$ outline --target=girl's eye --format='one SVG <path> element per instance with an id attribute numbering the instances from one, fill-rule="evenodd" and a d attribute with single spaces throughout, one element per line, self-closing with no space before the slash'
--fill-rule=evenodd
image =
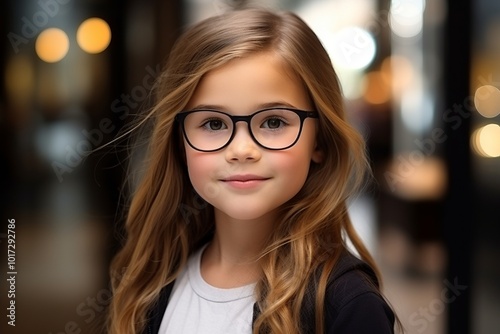
<path id="1" fill-rule="evenodd" d="M 227 129 L 227 127 L 225 123 L 222 120 L 218 119 L 214 119 L 212 120 L 208 120 L 203 123 L 202 126 L 203 127 L 208 130 L 212 131 L 216 131 L 220 130 Z"/>
<path id="2" fill-rule="evenodd" d="M 265 128 L 273 129 L 277 129 L 287 124 L 282 120 L 278 118 L 274 117 L 275 118 L 269 118 L 263 122 L 262 127 Z"/>

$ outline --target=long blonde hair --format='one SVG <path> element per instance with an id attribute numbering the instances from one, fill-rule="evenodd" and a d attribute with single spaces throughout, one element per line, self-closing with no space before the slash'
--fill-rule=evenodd
<path id="1" fill-rule="evenodd" d="M 156 87 L 157 103 L 147 116 L 152 125 L 144 172 L 131 200 L 126 221 L 126 243 L 114 259 L 111 268 L 112 285 L 114 296 L 110 306 L 108 329 L 111 334 L 141 333 L 147 320 L 147 311 L 152 308 L 164 286 L 174 281 L 186 263 L 189 256 L 212 236 L 214 227 L 212 206 L 200 204 L 200 199 L 194 191 L 188 177 L 179 130 L 174 118 L 188 103 L 201 77 L 206 73 L 236 58 L 263 51 L 274 52 L 302 80 L 319 115 L 317 142 L 324 155 L 322 163 L 312 163 L 307 180 L 298 194 L 281 208 L 282 219 L 262 254 L 262 277 L 255 288 L 260 314 L 254 322 L 254 333 L 300 333 L 300 309 L 313 273 L 320 271 L 316 297 L 316 333 L 324 332 L 323 306 L 327 281 L 341 252 L 347 248 L 345 239 L 349 238 L 362 259 L 375 269 L 374 261 L 354 231 L 348 216 L 346 202 L 362 183 L 367 167 L 364 140 L 346 121 L 339 82 L 328 55 L 312 30 L 293 13 L 275 13 L 260 9 L 248 9 L 230 12 L 204 20 L 187 30 L 176 43 Z"/>

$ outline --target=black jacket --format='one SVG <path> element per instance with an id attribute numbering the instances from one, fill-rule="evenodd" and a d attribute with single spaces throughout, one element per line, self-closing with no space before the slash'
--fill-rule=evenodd
<path id="1" fill-rule="evenodd" d="M 395 318 L 391 309 L 377 291 L 378 282 L 374 273 L 368 265 L 349 253 L 345 253 L 340 259 L 330 277 L 325 299 L 325 333 L 330 334 L 385 334 L 394 333 L 394 324 Z M 143 334 L 157 334 L 159 330 L 162 319 L 165 312 L 174 283 L 170 283 L 162 290 L 158 301 L 149 313 L 148 323 Z M 315 290 L 312 284 L 311 288 L 305 296 L 301 316 L 302 334 L 314 334 L 315 322 Z M 254 321 L 259 313 L 258 304 L 254 304 Z"/>

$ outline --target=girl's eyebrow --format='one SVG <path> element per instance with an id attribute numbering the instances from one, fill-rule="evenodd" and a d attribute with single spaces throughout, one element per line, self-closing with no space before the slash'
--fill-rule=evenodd
<path id="1" fill-rule="evenodd" d="M 201 104 L 187 110 L 193 111 L 196 110 L 212 110 L 224 111 L 228 110 L 224 107 L 220 105 Z"/>
<path id="2" fill-rule="evenodd" d="M 276 107 L 287 107 L 291 108 L 298 109 L 297 107 L 291 104 L 284 101 L 277 101 L 275 102 L 265 103 L 258 106 L 259 109 L 262 109 Z"/>
<path id="3" fill-rule="evenodd" d="M 282 101 L 277 101 L 273 102 L 263 103 L 256 106 L 254 110 L 255 111 L 268 108 L 279 107 L 286 107 L 295 109 L 299 109 L 297 107 L 289 103 Z M 189 109 L 190 110 L 206 110 L 208 109 L 228 112 L 229 110 L 230 109 L 221 105 L 205 104 L 199 104 L 194 107 Z"/>

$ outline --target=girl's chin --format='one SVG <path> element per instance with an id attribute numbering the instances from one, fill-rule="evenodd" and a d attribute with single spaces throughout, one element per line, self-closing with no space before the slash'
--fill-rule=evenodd
<path id="1" fill-rule="evenodd" d="M 216 217 L 235 221 L 239 221 L 246 222 L 244 221 L 267 220 L 273 220 L 274 212 L 277 210 L 268 211 L 253 209 L 248 207 L 243 209 L 241 208 L 235 208 L 232 210 L 223 210 L 215 208 L 216 212 Z"/>

